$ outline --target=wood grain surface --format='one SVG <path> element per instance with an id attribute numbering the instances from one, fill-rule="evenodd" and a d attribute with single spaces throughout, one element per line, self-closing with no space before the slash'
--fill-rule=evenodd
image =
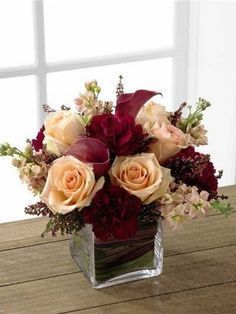
<path id="1" fill-rule="evenodd" d="M 0 313 L 92 313 L 193 313 L 236 313 L 236 211 L 228 218 L 224 218 L 221 214 L 214 214 L 203 220 L 194 220 L 177 233 L 165 232 L 164 250 L 164 269 L 161 276 L 150 279 L 137 281 L 100 290 L 92 289 L 70 256 L 68 245 L 68 237 L 61 236 L 54 238 L 47 236 L 43 240 L 40 236 L 47 219 L 38 218 L 9 223 L 0 224 Z M 231 202 L 236 210 L 236 185 L 220 189 L 225 194 L 229 194 Z"/>

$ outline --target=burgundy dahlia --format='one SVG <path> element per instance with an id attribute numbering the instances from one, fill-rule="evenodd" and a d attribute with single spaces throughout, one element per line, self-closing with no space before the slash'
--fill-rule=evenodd
<path id="1" fill-rule="evenodd" d="M 109 184 L 106 184 L 102 189 L 97 192 L 92 201 L 89 207 L 84 208 L 82 211 L 85 223 L 92 224 L 94 233 L 96 237 L 106 242 L 109 238 L 126 239 L 134 236 L 137 230 L 137 217 L 140 212 L 141 208 L 141 200 L 137 197 L 128 193 L 127 191 L 120 187 Z"/>
<path id="2" fill-rule="evenodd" d="M 213 164 L 210 160 L 210 156 L 195 151 L 194 147 L 189 147 L 182 150 L 172 158 L 168 160 L 165 166 L 171 169 L 171 175 L 175 178 L 177 182 L 181 181 L 191 186 L 196 185 L 200 190 L 204 190 L 210 193 L 210 198 L 214 198 L 217 194 L 218 184 L 218 180 L 215 174 L 216 171 Z"/>
<path id="3" fill-rule="evenodd" d="M 36 152 L 37 151 L 38 151 L 43 148 L 44 132 L 45 129 L 44 126 L 42 126 L 38 133 L 36 137 L 36 139 L 34 139 L 31 141 L 32 145 Z"/>
<path id="4" fill-rule="evenodd" d="M 132 155 L 143 152 L 145 149 L 145 142 L 148 146 L 148 135 L 143 133 L 142 127 L 140 124 L 136 125 L 135 120 L 132 116 L 128 115 L 123 116 L 119 115 L 105 114 L 93 117 L 92 121 L 86 128 L 88 136 L 98 139 L 102 141 L 106 144 L 110 151 L 112 155 L 123 156 Z"/>

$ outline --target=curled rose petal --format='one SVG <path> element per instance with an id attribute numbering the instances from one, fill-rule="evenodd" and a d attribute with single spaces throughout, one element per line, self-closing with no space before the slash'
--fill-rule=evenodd
<path id="1" fill-rule="evenodd" d="M 32 145 L 36 152 L 37 151 L 38 151 L 43 148 L 44 132 L 45 129 L 44 124 L 39 131 L 36 137 L 36 138 L 31 141 Z"/>
<path id="2" fill-rule="evenodd" d="M 161 93 L 153 91 L 143 90 L 137 90 L 136 92 L 132 93 L 123 94 L 118 97 L 117 102 L 116 109 L 115 113 L 119 115 L 132 115 L 135 119 L 140 110 L 143 105 L 151 98 L 156 95 L 162 95 Z"/>
<path id="3" fill-rule="evenodd" d="M 70 155 L 86 163 L 90 163 L 93 164 L 94 173 L 98 177 L 102 176 L 107 173 L 110 167 L 110 158 L 109 151 L 105 144 L 101 141 L 97 139 L 93 138 L 85 137 L 80 137 L 65 151 L 64 155 Z"/>

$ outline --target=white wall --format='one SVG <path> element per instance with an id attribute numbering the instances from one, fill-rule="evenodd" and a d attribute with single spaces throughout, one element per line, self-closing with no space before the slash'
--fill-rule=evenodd
<path id="1" fill-rule="evenodd" d="M 220 185 L 234 184 L 236 179 L 236 74 L 236 2 L 220 1 L 200 1 L 200 2 L 191 3 L 189 53 L 189 71 L 188 98 L 191 102 L 200 96 L 207 99 L 212 103 L 212 107 L 208 108 L 205 117 L 204 123 L 209 131 L 209 145 L 200 149 L 204 152 L 210 153 L 217 169 L 224 169 L 224 175 L 220 182 Z"/>

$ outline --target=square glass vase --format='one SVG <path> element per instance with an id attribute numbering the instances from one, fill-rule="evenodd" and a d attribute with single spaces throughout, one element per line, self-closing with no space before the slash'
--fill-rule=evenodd
<path id="1" fill-rule="evenodd" d="M 70 240 L 70 253 L 74 260 L 93 287 L 97 289 L 132 281 L 158 276 L 162 272 L 163 258 L 162 223 L 160 218 L 159 223 L 140 225 L 134 237 L 124 240 L 114 239 L 104 242 L 95 237 L 91 225 L 86 225 L 78 234 L 74 234 Z"/>

